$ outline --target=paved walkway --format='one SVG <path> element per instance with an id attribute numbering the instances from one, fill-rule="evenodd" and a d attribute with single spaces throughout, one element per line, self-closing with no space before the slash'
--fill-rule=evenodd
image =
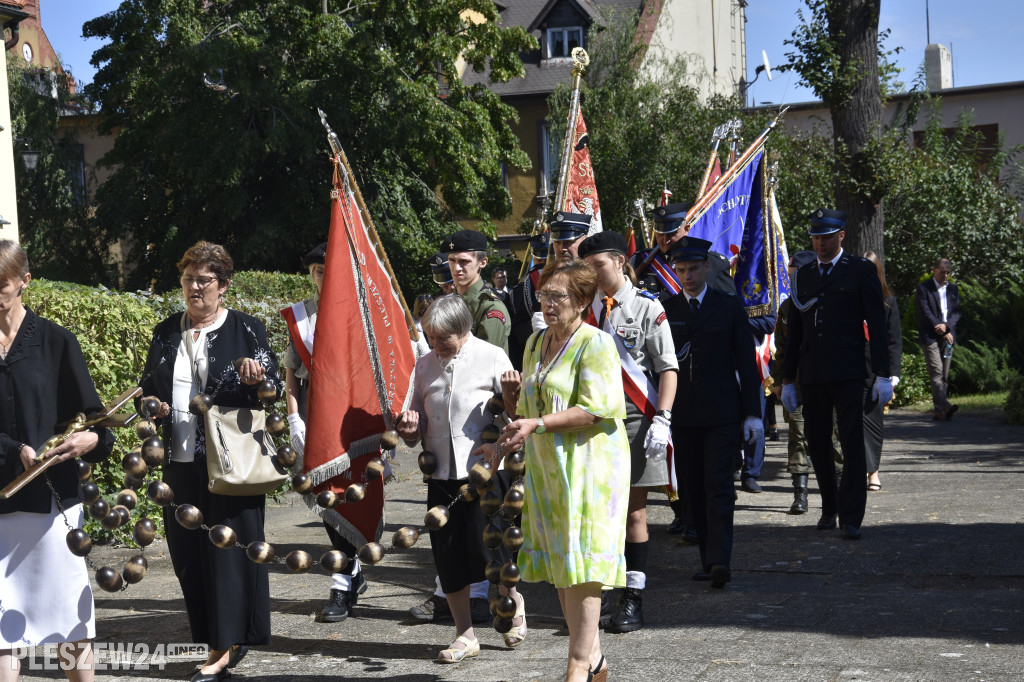
<path id="1" fill-rule="evenodd" d="M 785 472 L 785 440 L 769 444 L 761 495 L 739 493 L 732 583 L 720 592 L 688 578 L 698 568 L 697 549 L 680 545 L 664 532 L 672 514 L 663 496 L 654 496 L 649 512 L 653 542 L 645 601 L 646 629 L 627 635 L 601 635 L 615 680 L 842 680 L 1022 680 L 1024 672 L 1024 430 L 987 419 L 958 418 L 950 423 L 934 423 L 925 416 L 896 411 L 887 418 L 887 441 L 882 463 L 883 490 L 870 494 L 861 542 L 843 542 L 837 532 L 817 532 L 818 497 L 807 516 L 788 516 L 792 488 Z M 434 572 L 427 538 L 409 551 L 389 551 L 384 562 L 367 570 L 370 586 L 353 617 L 340 624 L 317 624 L 313 618 L 327 596 L 329 579 L 319 569 L 303 575 L 289 575 L 283 565 L 271 566 L 273 644 L 252 652 L 234 672 L 233 678 L 260 680 L 561 680 L 568 644 L 554 590 L 546 585 L 526 585 L 529 637 L 516 651 L 505 650 L 500 636 L 487 626 L 477 630 L 483 647 L 480 657 L 450 667 L 433 663 L 434 655 L 455 636 L 452 625 L 414 624 L 407 611 L 430 593 Z M 116 596 L 96 591 L 98 642 L 165 643 L 190 640 L 176 581 L 162 543 L 152 548 L 147 579 Z M 297 547 L 319 555 L 327 544 L 321 523 L 291 494 L 268 511 L 267 535 L 280 557 Z M 412 455 L 405 450 L 399 471 L 403 480 L 388 487 L 386 546 L 395 528 L 422 523 L 426 493 Z M 188 679 L 196 662 L 176 659 L 162 670 L 98 672 L 97 679 Z M 63 679 L 61 672 L 24 670 L 23 679 Z M 114 562 L 129 552 L 102 547 L 96 554 Z"/>

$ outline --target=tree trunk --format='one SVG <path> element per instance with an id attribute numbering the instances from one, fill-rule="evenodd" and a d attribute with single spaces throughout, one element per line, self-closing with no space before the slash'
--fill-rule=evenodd
<path id="1" fill-rule="evenodd" d="M 878 62 L 878 32 L 880 0 L 832 0 L 826 3 L 830 37 L 839 50 L 839 78 L 854 74 L 848 101 L 830 103 L 837 167 L 835 193 L 837 209 L 849 212 L 844 247 L 850 253 L 861 255 L 869 250 L 884 258 L 882 200 L 872 196 L 873 178 L 872 165 L 868 156 L 870 143 L 877 138 L 881 121 L 882 107 Z"/>

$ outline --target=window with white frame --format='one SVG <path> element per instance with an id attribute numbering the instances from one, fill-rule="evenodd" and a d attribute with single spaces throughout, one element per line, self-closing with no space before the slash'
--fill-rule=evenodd
<path id="1" fill-rule="evenodd" d="M 570 57 L 573 48 L 582 46 L 583 32 L 582 27 L 577 26 L 573 27 L 551 28 L 547 29 L 547 58 L 557 58 Z"/>
<path id="2" fill-rule="evenodd" d="M 540 151 L 541 155 L 540 172 L 540 196 L 546 196 L 552 194 L 556 191 L 557 187 L 560 156 L 559 141 L 552 138 L 550 126 L 547 122 L 540 122 Z"/>

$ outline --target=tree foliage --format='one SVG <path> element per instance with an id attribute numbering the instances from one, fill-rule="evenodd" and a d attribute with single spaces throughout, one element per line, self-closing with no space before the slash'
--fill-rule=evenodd
<path id="1" fill-rule="evenodd" d="M 492 80 L 504 80 L 524 73 L 518 54 L 537 44 L 522 28 L 499 28 L 496 6 L 489 0 L 369 0 L 360 3 L 329 1 L 326 15 L 321 0 L 230 0 L 208 4 L 175 0 L 124 0 L 117 10 L 85 23 L 84 35 L 107 40 L 91 60 L 100 69 L 88 93 L 102 108 L 108 128 L 121 130 L 114 147 L 102 163 L 116 169 L 97 194 L 98 237 L 108 241 L 126 238 L 133 268 L 123 273 L 129 286 L 168 285 L 174 276 L 174 262 L 193 241 L 205 239 L 225 244 L 241 269 L 295 269 L 302 253 L 326 237 L 331 173 L 325 134 L 315 110 L 321 108 L 340 137 L 399 278 L 407 288 L 429 280 L 423 262 L 459 216 L 488 220 L 508 213 L 510 200 L 502 183 L 501 163 L 525 168 L 529 163 L 510 127 L 516 112 L 483 86 L 467 87 L 458 77 L 461 62 L 478 71 L 488 66 Z"/>

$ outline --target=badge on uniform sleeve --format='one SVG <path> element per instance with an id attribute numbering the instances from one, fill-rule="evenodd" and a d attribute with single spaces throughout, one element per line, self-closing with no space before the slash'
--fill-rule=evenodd
<path id="1" fill-rule="evenodd" d="M 617 327 L 615 331 L 622 341 L 624 347 L 628 350 L 632 350 L 636 345 L 639 339 L 640 333 L 640 329 L 629 327 Z"/>
<path id="2" fill-rule="evenodd" d="M 659 325 L 667 319 L 667 315 L 665 312 L 661 312 L 655 321 L 656 326 Z"/>
<path id="3" fill-rule="evenodd" d="M 485 317 L 498 319 L 504 325 L 506 322 L 504 313 L 499 310 L 494 309 L 486 313 Z"/>

